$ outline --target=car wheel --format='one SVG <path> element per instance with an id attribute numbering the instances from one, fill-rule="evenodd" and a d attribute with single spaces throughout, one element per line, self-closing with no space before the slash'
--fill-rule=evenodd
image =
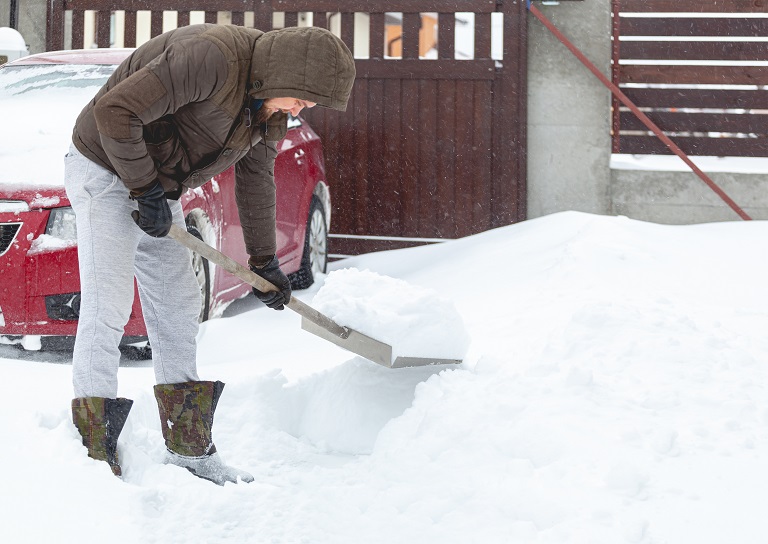
<path id="1" fill-rule="evenodd" d="M 309 288 L 313 283 L 317 274 L 325 273 L 327 269 L 328 253 L 328 235 L 325 211 L 319 198 L 313 196 L 310 206 L 301 265 L 299 270 L 289 276 L 292 288 L 297 290 Z"/>
<path id="2" fill-rule="evenodd" d="M 210 264 L 208 260 L 196 252 L 192 251 L 192 265 L 201 293 L 201 307 L 199 315 L 199 322 L 203 322 L 209 320 L 211 299 L 211 283 Z M 194 236 L 204 242 L 204 240 L 193 218 L 187 217 L 187 231 Z"/>

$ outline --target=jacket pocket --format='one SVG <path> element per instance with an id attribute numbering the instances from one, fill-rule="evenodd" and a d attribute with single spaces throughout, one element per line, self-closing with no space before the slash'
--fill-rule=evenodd
<path id="1" fill-rule="evenodd" d="M 160 178 L 164 177 L 179 183 L 187 177 L 191 170 L 189 158 L 181 144 L 178 132 L 174 123 L 164 117 L 144 126 L 144 138 L 148 153 L 154 162 Z"/>

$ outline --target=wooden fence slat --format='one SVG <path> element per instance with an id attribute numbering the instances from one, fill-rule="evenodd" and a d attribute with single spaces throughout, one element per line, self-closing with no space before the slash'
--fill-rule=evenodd
<path id="1" fill-rule="evenodd" d="M 385 13 L 371 13 L 369 17 L 369 57 L 372 59 L 379 59 L 383 58 L 384 51 L 385 29 Z"/>
<path id="2" fill-rule="evenodd" d="M 493 80 L 496 76 L 493 60 L 468 61 L 464 60 L 400 60 L 358 59 L 356 62 L 357 78 L 380 79 L 458 79 L 481 80 Z"/>
<path id="3" fill-rule="evenodd" d="M 298 12 L 286 12 L 284 15 L 284 27 L 294 27 L 298 26 Z"/>
<path id="4" fill-rule="evenodd" d="M 472 176 L 474 180 L 473 187 L 473 232 L 480 232 L 490 228 L 491 192 L 492 185 L 491 178 L 492 153 L 491 148 L 491 137 L 493 113 L 491 101 L 487 99 L 491 92 L 491 83 L 486 81 L 479 81 L 474 83 L 475 100 L 473 106 L 473 119 L 472 123 L 474 127 L 473 144 L 473 151 L 475 159 L 475 167 Z"/>
<path id="5" fill-rule="evenodd" d="M 187 26 L 190 24 L 190 12 L 188 11 L 179 11 L 177 17 L 178 17 L 177 21 L 178 27 L 182 27 Z"/>
<path id="6" fill-rule="evenodd" d="M 679 36 L 702 37 L 713 36 L 744 37 L 760 37 L 768 35 L 768 18 L 702 18 L 620 17 L 620 32 L 622 36 Z"/>
<path id="7" fill-rule="evenodd" d="M 768 115 L 754 114 L 678 112 L 645 112 L 651 120 L 665 132 L 719 132 L 768 135 Z M 621 111 L 621 122 L 622 130 L 626 131 L 639 130 L 644 131 L 648 130 L 645 126 L 631 111 Z"/>
<path id="8" fill-rule="evenodd" d="M 418 123 L 420 104 L 418 81 L 410 80 L 403 80 L 402 85 L 402 100 L 401 119 L 402 123 L 400 149 L 402 177 L 400 196 L 402 212 L 402 229 L 401 233 L 407 236 L 418 236 L 419 184 L 419 141 L 418 136 L 420 129 Z"/>
<path id="9" fill-rule="evenodd" d="M 473 125 L 474 95 L 474 83 L 470 81 L 456 81 L 456 99 L 460 101 L 455 108 L 455 186 L 454 190 L 455 198 L 456 229 L 455 236 L 462 237 L 469 235 L 473 232 L 473 224 L 474 194 L 473 187 L 475 179 L 473 164 L 475 153 L 473 149 L 473 133 L 476 129 Z"/>
<path id="10" fill-rule="evenodd" d="M 346 44 L 350 51 L 354 51 L 354 26 L 355 22 L 354 20 L 355 16 L 354 12 L 342 12 L 341 29 L 341 39 Z"/>
<path id="11" fill-rule="evenodd" d="M 97 44 L 99 48 L 110 48 L 111 17 L 111 11 L 98 11 L 96 17 L 96 22 Z"/>
<path id="12" fill-rule="evenodd" d="M 327 17 L 327 13 L 324 11 L 320 12 L 316 11 L 313 14 L 313 26 L 324 28 L 328 27 Z"/>
<path id="13" fill-rule="evenodd" d="M 676 137 L 672 139 L 679 148 L 688 155 L 713 156 L 760 157 L 765 155 L 765 138 L 708 138 L 686 137 Z M 656 136 L 634 136 L 622 135 L 620 142 L 620 153 L 635 154 L 654 154 L 669 155 L 673 153 Z"/>
<path id="14" fill-rule="evenodd" d="M 369 129 L 366 136 L 368 140 L 367 144 L 369 151 L 368 162 L 369 174 L 367 191 L 368 207 L 373 213 L 366 217 L 366 224 L 358 226 L 357 234 L 363 234 L 367 232 L 378 232 L 382 227 L 381 222 L 387 220 L 382 218 L 379 207 L 381 203 L 381 185 L 379 176 L 383 176 L 385 171 L 384 150 L 384 105 L 386 94 L 383 80 L 374 80 L 369 82 L 369 105 L 368 117 Z"/>
<path id="15" fill-rule="evenodd" d="M 715 108 L 768 109 L 768 90 L 730 90 L 708 89 L 686 89 L 682 88 L 666 89 L 622 88 L 624 94 L 635 103 L 650 108 Z"/>
<path id="16" fill-rule="evenodd" d="M 353 200 L 354 200 L 352 213 L 356 230 L 347 232 L 358 232 L 363 233 L 367 231 L 367 221 L 369 197 L 368 192 L 368 186 L 370 182 L 368 158 L 369 154 L 368 135 L 370 127 L 368 119 L 369 102 L 369 94 L 368 81 L 362 80 L 355 83 L 353 94 L 353 101 L 352 108 L 356 130 L 352 134 L 354 141 L 354 177 L 352 189 Z"/>
<path id="17" fill-rule="evenodd" d="M 233 11 L 231 15 L 231 21 L 233 25 L 241 26 L 245 26 L 245 13 L 242 11 Z"/>
<path id="18" fill-rule="evenodd" d="M 64 49 L 65 21 L 65 7 L 64 0 L 49 0 L 47 17 L 48 17 L 46 28 L 46 49 L 47 51 Z"/>
<path id="19" fill-rule="evenodd" d="M 486 59 L 491 58 L 492 34 L 491 14 L 475 14 L 474 53 L 474 59 Z"/>
<path id="20" fill-rule="evenodd" d="M 703 13 L 751 13 L 768 12 L 768 2 L 762 0 L 638 0 L 621 0 L 620 8 L 621 12 L 651 13 L 656 12 Z"/>
<path id="21" fill-rule="evenodd" d="M 419 33 L 421 26 L 421 17 L 420 13 L 403 13 L 402 30 L 402 59 L 419 59 Z"/>
<path id="22" fill-rule="evenodd" d="M 378 225 L 376 231 L 386 235 L 395 236 L 400 232 L 401 216 L 400 196 L 401 192 L 401 169 L 394 166 L 400 163 L 401 127 L 401 110 L 400 105 L 402 93 L 401 80 L 395 79 L 386 79 L 384 83 L 383 140 L 383 169 L 381 178 L 376 184 L 376 199 L 373 203 L 377 216 Z"/>
<path id="23" fill-rule="evenodd" d="M 125 11 L 124 18 L 124 47 L 132 48 L 136 46 L 136 34 L 137 30 L 136 21 L 136 11 Z"/>
<path id="24" fill-rule="evenodd" d="M 84 46 L 84 22 L 85 12 L 82 10 L 73 10 L 72 15 L 72 49 L 82 49 Z"/>
<path id="25" fill-rule="evenodd" d="M 455 59 L 455 13 L 438 13 L 438 59 Z"/>
<path id="26" fill-rule="evenodd" d="M 162 34 L 163 28 L 163 12 L 158 10 L 153 10 L 151 13 L 150 36 L 155 37 Z"/>
<path id="27" fill-rule="evenodd" d="M 269 0 L 253 0 L 254 18 L 254 26 L 255 28 L 266 32 L 272 30 L 273 26 L 273 12 Z"/>
<path id="28" fill-rule="evenodd" d="M 441 80 L 438 82 L 437 111 L 439 112 L 437 130 L 438 134 L 437 139 L 437 206 L 438 212 L 437 221 L 439 237 L 456 238 L 455 178 L 455 159 L 456 155 L 455 144 L 456 139 L 455 118 L 456 82 L 452 80 Z"/>
<path id="29" fill-rule="evenodd" d="M 212 11 L 206 10 L 205 13 L 205 19 L 204 19 L 206 23 L 215 24 L 217 23 L 218 17 L 218 12 L 216 11 Z"/>
<path id="30" fill-rule="evenodd" d="M 424 12 L 463 12 L 490 13 L 496 11 L 497 0 L 388 0 L 384 2 L 380 0 L 312 0 L 311 5 L 313 10 L 331 12 L 360 12 L 371 13 L 380 11 L 385 7 L 387 12 L 405 13 Z M 275 11 L 288 11 L 296 8 L 297 0 L 272 0 L 271 5 Z"/>
<path id="31" fill-rule="evenodd" d="M 437 103 L 437 80 L 419 80 L 419 121 L 420 131 L 418 135 L 419 145 L 419 185 L 418 189 L 419 201 L 418 218 L 419 216 L 418 235 L 422 237 L 437 237 L 439 232 L 437 224 L 437 215 L 438 211 L 437 202 L 437 129 L 438 110 Z"/>
<path id="32" fill-rule="evenodd" d="M 749 85 L 768 85 L 768 66 L 696 66 L 674 65 L 621 65 L 621 83 L 657 83 L 680 84 L 713 84 L 730 85 L 734 84 Z"/>
<path id="33" fill-rule="evenodd" d="M 621 59 L 649 59 L 680 60 L 727 60 L 756 61 L 765 60 L 768 53 L 768 43 L 764 42 L 700 42 L 652 41 L 622 41 L 620 48 Z"/>

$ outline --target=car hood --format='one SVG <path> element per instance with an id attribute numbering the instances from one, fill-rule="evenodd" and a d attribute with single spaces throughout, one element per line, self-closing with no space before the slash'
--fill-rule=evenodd
<path id="1" fill-rule="evenodd" d="M 0 214 L 4 211 L 17 211 L 10 202 L 24 202 L 30 210 L 34 210 L 67 206 L 71 205 L 63 188 L 64 187 L 44 188 L 31 188 L 6 186 L 0 185 Z"/>

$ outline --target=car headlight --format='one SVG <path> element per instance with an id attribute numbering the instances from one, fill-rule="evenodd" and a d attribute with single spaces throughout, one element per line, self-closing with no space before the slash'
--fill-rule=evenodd
<path id="1" fill-rule="evenodd" d="M 76 242 L 77 238 L 77 233 L 75 215 L 74 210 L 70 207 L 52 208 L 47 224 L 45 234 L 67 241 Z"/>

